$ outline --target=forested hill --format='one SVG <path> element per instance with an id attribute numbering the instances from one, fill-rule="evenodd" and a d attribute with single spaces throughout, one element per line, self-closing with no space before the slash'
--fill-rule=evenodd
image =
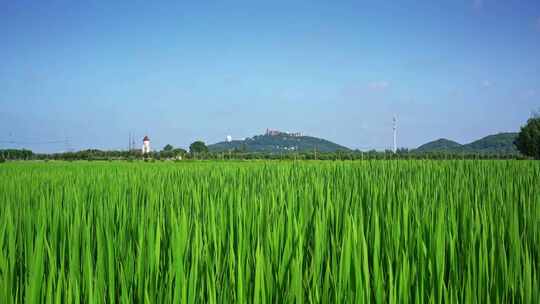
<path id="1" fill-rule="evenodd" d="M 457 142 L 446 139 L 439 139 L 425 144 L 417 148 L 416 151 L 421 152 L 448 152 L 457 150 L 462 148 L 463 146 Z"/>
<path id="2" fill-rule="evenodd" d="M 210 151 L 214 152 L 229 151 L 262 152 L 302 152 L 311 151 L 326 152 L 347 151 L 351 150 L 348 148 L 324 139 L 308 136 L 295 136 L 284 133 L 276 135 L 259 135 L 241 140 L 234 140 L 230 142 L 221 142 L 214 144 L 208 146 Z"/>
<path id="3" fill-rule="evenodd" d="M 433 152 L 456 153 L 471 153 L 494 154 L 519 154 L 514 142 L 518 134 L 519 133 L 498 133 L 500 134 L 491 135 L 475 141 L 468 144 L 462 145 L 454 141 L 446 139 L 440 139 L 425 144 L 417 148 L 415 152 L 431 153 Z"/>

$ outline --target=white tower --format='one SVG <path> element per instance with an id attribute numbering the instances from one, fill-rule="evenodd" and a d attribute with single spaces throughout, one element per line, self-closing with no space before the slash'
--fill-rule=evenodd
<path id="1" fill-rule="evenodd" d="M 395 115 L 393 118 L 393 153 L 397 153 L 397 118 Z"/>
<path id="2" fill-rule="evenodd" d="M 145 136 L 143 139 L 142 155 L 143 154 L 151 153 L 150 152 L 150 140 L 148 136 Z"/>
<path id="3" fill-rule="evenodd" d="M 228 135 L 226 138 L 227 143 L 228 142 L 232 142 L 232 136 Z"/>

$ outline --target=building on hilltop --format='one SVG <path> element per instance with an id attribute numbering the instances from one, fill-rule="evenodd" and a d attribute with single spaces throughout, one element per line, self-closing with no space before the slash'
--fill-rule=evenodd
<path id="1" fill-rule="evenodd" d="M 293 137 L 302 137 L 303 135 L 303 133 L 299 132 L 281 132 L 283 131 L 268 129 L 267 127 L 265 135 L 268 136 L 274 136 L 285 135 Z"/>
<path id="2" fill-rule="evenodd" d="M 283 132 L 277 130 L 267 129 L 266 128 L 266 132 L 265 135 L 270 136 L 277 136 L 283 133 Z"/>

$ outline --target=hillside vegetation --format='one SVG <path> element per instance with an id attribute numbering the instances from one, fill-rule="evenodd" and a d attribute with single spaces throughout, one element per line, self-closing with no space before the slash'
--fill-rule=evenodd
<path id="1" fill-rule="evenodd" d="M 465 145 L 462 145 L 454 141 L 446 139 L 440 139 L 430 142 L 419 147 L 414 152 L 430 153 L 434 152 L 457 153 L 470 153 L 493 154 L 518 155 L 519 152 L 514 144 L 514 142 L 517 137 L 518 133 L 498 133 L 500 134 L 491 135 Z"/>

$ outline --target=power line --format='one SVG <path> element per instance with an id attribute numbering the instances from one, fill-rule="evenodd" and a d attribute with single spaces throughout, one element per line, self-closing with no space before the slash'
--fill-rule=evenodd
<path id="1" fill-rule="evenodd" d="M 393 153 L 396 153 L 397 151 L 397 118 L 395 115 L 393 118 Z"/>
<path id="2" fill-rule="evenodd" d="M 65 144 L 64 142 L 65 146 L 65 151 L 68 152 L 73 152 L 73 151 L 70 141 L 69 137 L 66 137 Z"/>

